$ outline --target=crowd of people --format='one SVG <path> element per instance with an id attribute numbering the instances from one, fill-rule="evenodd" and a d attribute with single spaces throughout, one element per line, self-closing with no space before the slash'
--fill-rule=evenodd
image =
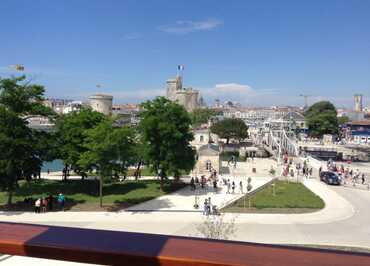
<path id="1" fill-rule="evenodd" d="M 282 176 L 286 177 L 290 176 L 291 178 L 301 176 L 308 178 L 313 176 L 313 168 L 308 166 L 308 165 L 306 160 L 301 163 L 299 162 L 294 165 L 293 163 L 293 159 L 288 157 L 288 154 L 284 154 L 283 158 L 283 162 L 284 164 L 283 169 Z"/>
<path id="2" fill-rule="evenodd" d="M 220 215 L 220 213 L 216 205 L 212 205 L 211 198 L 210 196 L 207 200 L 207 197 L 204 202 L 203 209 L 203 215 L 207 215 L 205 216 L 212 215 Z"/>
<path id="3" fill-rule="evenodd" d="M 342 163 L 339 167 L 333 160 L 329 159 L 327 162 L 327 170 L 330 171 L 337 173 L 342 182 L 352 181 L 354 184 L 357 183 L 365 184 L 366 182 L 366 174 L 362 172 L 362 174 L 358 169 L 354 170 L 348 166 L 346 168 Z M 322 167 L 319 168 L 319 173 L 321 173 L 322 169 Z"/>
<path id="4" fill-rule="evenodd" d="M 51 193 L 49 196 L 36 199 L 34 203 L 34 209 L 35 213 L 44 213 L 48 211 L 53 211 L 54 209 L 55 200 L 58 205 L 59 210 L 65 211 L 65 197 L 62 193 L 58 193 L 60 194 L 55 198 Z M 32 199 L 25 199 L 25 200 L 29 201 Z"/>

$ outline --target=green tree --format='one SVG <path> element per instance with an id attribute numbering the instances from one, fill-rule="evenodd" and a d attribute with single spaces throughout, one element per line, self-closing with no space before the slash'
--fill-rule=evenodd
<path id="1" fill-rule="evenodd" d="M 346 116 L 342 116 L 338 118 L 338 124 L 340 125 L 344 125 L 348 123 L 349 122 L 349 118 Z"/>
<path id="2" fill-rule="evenodd" d="M 81 155 L 88 150 L 85 146 L 86 131 L 95 127 L 102 121 L 106 119 L 104 115 L 88 108 L 83 108 L 79 111 L 75 111 L 62 116 L 58 119 L 56 124 L 57 132 L 57 136 L 59 144 L 59 158 L 63 160 L 65 167 L 64 179 L 66 179 L 68 174 L 69 170 L 72 170 L 83 177 L 86 177 L 86 172 L 82 169 L 78 163 Z"/>
<path id="3" fill-rule="evenodd" d="M 153 170 L 159 174 L 161 181 L 161 189 L 163 189 L 163 181 L 169 174 L 173 174 L 176 179 L 179 175 L 181 170 L 189 171 L 194 167 L 195 161 L 195 152 L 189 142 L 194 139 L 190 128 L 191 124 L 190 116 L 182 106 L 163 97 L 157 97 L 156 99 L 142 103 L 141 121 L 139 127 L 143 145 L 144 143 L 146 161 L 150 164 Z"/>
<path id="4" fill-rule="evenodd" d="M 43 159 L 48 155 L 50 148 L 48 142 L 44 141 L 48 138 L 48 134 L 36 131 L 28 127 L 28 118 L 35 116 L 42 116 L 52 118 L 54 114 L 52 110 L 42 104 L 43 100 L 44 89 L 42 86 L 31 84 L 25 80 L 25 76 L 16 78 L 0 79 L 0 180 L 0 184 L 3 190 L 8 191 L 8 204 L 12 204 L 12 195 L 17 186 L 18 180 L 23 177 L 29 179 L 40 172 Z"/>
<path id="5" fill-rule="evenodd" d="M 114 120 L 103 120 L 95 127 L 86 131 L 86 137 L 84 141 L 84 146 L 87 150 L 82 153 L 80 158 L 78 161 L 78 165 L 85 171 L 94 171 L 100 176 L 100 187 L 99 191 L 100 199 L 100 205 L 102 208 L 103 180 L 106 178 L 112 177 L 113 174 L 126 173 L 129 166 L 134 162 L 135 154 L 135 150 L 134 146 L 135 142 L 135 137 L 134 132 L 131 128 L 126 126 L 122 127 L 114 127 Z"/>
<path id="6" fill-rule="evenodd" d="M 197 127 L 201 125 L 202 124 L 207 123 L 211 117 L 216 115 L 220 113 L 220 112 L 214 109 L 206 108 L 203 109 L 195 109 L 191 114 L 190 113 L 193 126 L 193 127 Z"/>
<path id="7" fill-rule="evenodd" d="M 327 101 L 322 101 L 316 103 L 309 107 L 305 113 L 305 117 L 310 135 L 313 137 L 321 137 L 325 134 L 334 134 L 332 135 L 338 134 L 339 131 L 337 113 L 336 109 L 333 104 Z"/>
<path id="8" fill-rule="evenodd" d="M 235 118 L 227 118 L 215 123 L 211 126 L 211 132 L 218 135 L 219 137 L 224 138 L 226 139 L 227 143 L 228 145 L 230 140 L 231 139 L 235 139 L 239 141 L 239 142 L 244 139 L 248 137 L 248 127 L 244 122 L 243 120 Z"/>

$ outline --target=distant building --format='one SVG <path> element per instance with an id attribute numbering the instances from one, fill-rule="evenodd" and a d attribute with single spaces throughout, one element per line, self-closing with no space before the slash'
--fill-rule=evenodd
<path id="1" fill-rule="evenodd" d="M 112 106 L 113 96 L 104 94 L 96 94 L 89 97 L 89 103 L 91 108 L 96 111 L 102 113 L 106 115 L 111 115 L 112 113 Z"/>
<path id="2" fill-rule="evenodd" d="M 363 95 L 359 94 L 355 94 L 354 97 L 354 111 L 357 112 L 362 112 L 363 110 Z"/>
<path id="3" fill-rule="evenodd" d="M 337 109 L 337 117 L 346 117 L 350 120 L 348 121 L 359 121 L 364 119 L 365 117 L 365 112 L 361 112 L 355 111 L 351 109 Z"/>
<path id="4" fill-rule="evenodd" d="M 199 95 L 199 91 L 192 88 L 183 88 L 182 81 L 182 76 L 178 76 L 174 79 L 170 79 L 166 81 L 166 96 L 169 100 L 178 102 L 180 105 L 184 106 L 187 111 L 190 112 L 200 107 Z"/>
<path id="5" fill-rule="evenodd" d="M 69 105 L 69 104 L 73 102 L 73 100 L 65 99 L 61 99 L 47 98 L 49 99 L 44 100 L 43 104 L 48 107 L 52 109 L 55 112 L 59 114 L 65 113 L 64 112 L 64 108 Z"/>
<path id="6" fill-rule="evenodd" d="M 297 112 L 298 108 L 289 107 L 285 107 L 263 108 L 244 108 L 238 107 L 240 108 L 228 108 L 223 110 L 223 114 L 225 118 L 239 118 L 243 120 L 249 127 L 263 127 L 264 123 L 268 121 L 281 119 L 290 112 Z"/>
<path id="7" fill-rule="evenodd" d="M 127 115 L 135 113 L 137 113 L 141 110 L 140 109 L 139 105 L 135 104 L 115 104 L 113 105 L 112 106 L 112 114 L 115 115 Z"/>
<path id="8" fill-rule="evenodd" d="M 270 119 L 265 122 L 265 127 L 268 128 L 275 130 L 281 129 L 290 130 L 299 130 L 300 132 L 304 132 L 307 130 L 307 126 L 305 120 L 305 118 L 301 113 L 292 111 L 287 113 L 278 119 Z"/>
<path id="9" fill-rule="evenodd" d="M 347 134 L 346 138 L 351 142 L 358 144 L 370 144 L 370 120 L 360 120 L 362 121 L 357 121 L 349 122 L 347 125 Z"/>
<path id="10" fill-rule="evenodd" d="M 210 143 L 214 143 L 217 144 L 218 142 L 218 135 L 211 133 L 209 128 L 204 128 L 202 129 L 197 129 L 193 130 L 194 138 L 191 142 L 190 144 L 198 150 L 200 147 Z"/>
<path id="11" fill-rule="evenodd" d="M 218 174 L 219 173 L 221 168 L 220 153 L 220 149 L 218 145 L 211 144 L 207 144 L 200 147 L 197 152 L 198 158 L 195 168 L 196 173 L 197 175 L 201 175 L 208 174 L 214 170 L 216 170 Z"/>
<path id="12" fill-rule="evenodd" d="M 64 114 L 68 114 L 68 113 L 81 110 L 81 109 L 83 105 L 82 101 L 71 101 L 73 102 L 69 102 L 65 107 L 64 105 L 62 113 Z"/>
<path id="13" fill-rule="evenodd" d="M 117 118 L 116 123 L 121 126 L 126 125 L 136 125 L 140 122 L 139 115 L 140 108 L 139 105 L 135 104 L 116 104 L 112 106 L 112 115 L 117 116 Z"/>
<path id="14" fill-rule="evenodd" d="M 34 116 L 27 119 L 28 124 L 28 128 L 29 127 L 36 130 L 41 131 L 51 132 L 54 128 L 55 125 L 53 123 L 52 124 L 48 118 L 40 116 Z"/>

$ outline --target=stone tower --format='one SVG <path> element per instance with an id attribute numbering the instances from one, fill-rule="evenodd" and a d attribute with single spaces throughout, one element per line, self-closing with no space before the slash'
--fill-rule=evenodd
<path id="1" fill-rule="evenodd" d="M 92 109 L 95 111 L 102 113 L 106 115 L 110 115 L 112 112 L 112 104 L 113 96 L 104 94 L 96 94 L 89 97 L 89 103 Z"/>
<path id="2" fill-rule="evenodd" d="M 178 76 L 174 79 L 170 79 L 166 81 L 166 96 L 169 100 L 174 101 L 185 107 L 185 109 L 189 112 L 191 112 L 196 109 L 199 108 L 199 91 L 191 88 L 183 88 L 182 80 L 182 76 Z"/>
<path id="3" fill-rule="evenodd" d="M 170 79 L 166 81 L 166 90 L 167 88 L 166 94 L 167 98 L 173 101 L 175 101 L 177 92 L 181 91 L 182 89 L 182 80 L 181 76 L 178 76 L 174 79 Z"/>
<path id="4" fill-rule="evenodd" d="M 363 110 L 363 95 L 359 94 L 355 94 L 354 97 L 354 111 L 357 112 L 362 112 Z"/>

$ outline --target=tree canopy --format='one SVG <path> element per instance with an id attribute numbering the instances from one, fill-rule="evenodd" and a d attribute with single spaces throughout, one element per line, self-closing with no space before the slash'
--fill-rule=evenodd
<path id="1" fill-rule="evenodd" d="M 28 118 L 34 116 L 42 116 L 51 118 L 54 114 L 52 110 L 42 104 L 44 91 L 43 86 L 31 84 L 25 80 L 25 76 L 16 78 L 0 79 L 0 180 L 0 184 L 3 189 L 9 192 L 8 205 L 12 200 L 12 194 L 17 185 L 17 181 L 22 177 L 29 179 L 40 172 L 43 160 L 50 155 L 50 142 L 45 140 L 49 137 L 47 132 L 42 133 L 28 127 Z"/>
<path id="2" fill-rule="evenodd" d="M 135 139 L 134 131 L 128 126 L 120 127 L 114 127 L 114 120 L 108 119 L 110 120 L 103 120 L 95 127 L 86 131 L 86 137 L 84 141 L 84 146 L 87 150 L 81 154 L 80 158 L 77 162 L 80 168 L 86 171 L 95 171 L 100 177 L 100 186 L 102 189 L 102 183 L 104 178 L 122 173 L 126 174 L 128 167 L 134 163 L 135 155 L 135 151 L 134 147 Z M 102 190 L 100 199 L 100 204 L 102 207 Z"/>
<path id="3" fill-rule="evenodd" d="M 339 130 L 338 126 L 338 122 L 337 113 L 336 109 L 333 104 L 327 101 L 321 101 L 311 105 L 305 113 L 305 117 L 310 135 L 314 137 L 321 137 L 325 134 L 330 134 L 337 135 Z"/>
<path id="4" fill-rule="evenodd" d="M 216 115 L 220 113 L 220 112 L 214 109 L 207 108 L 203 108 L 201 109 L 195 109 L 191 114 L 190 113 L 193 126 L 193 127 L 197 127 L 201 125 L 202 124 L 207 123 L 211 117 Z"/>
<path id="5" fill-rule="evenodd" d="M 340 125 L 344 125 L 348 123 L 349 121 L 349 117 L 345 116 L 340 116 L 342 117 L 338 117 L 338 124 Z"/>
<path id="6" fill-rule="evenodd" d="M 162 182 L 167 175 L 172 174 L 177 178 L 181 170 L 189 171 L 194 167 L 195 161 L 195 152 L 189 142 L 194 139 L 190 128 L 191 124 L 190 116 L 182 106 L 163 97 L 158 97 L 151 101 L 144 102 L 142 105 L 143 110 L 140 115 L 141 117 L 139 128 L 144 148 L 145 158 L 155 172 L 159 172 Z"/>
<path id="7" fill-rule="evenodd" d="M 244 122 L 243 120 L 235 118 L 227 118 L 213 124 L 210 129 L 212 133 L 216 134 L 220 137 L 226 139 L 228 145 L 230 139 L 235 139 L 239 141 L 239 142 L 244 139 L 248 137 L 248 127 Z"/>
<path id="8" fill-rule="evenodd" d="M 102 177 L 111 177 L 115 171 L 115 173 L 126 173 L 128 167 L 134 163 L 135 153 L 134 145 L 135 143 L 135 137 L 133 129 L 127 126 L 121 127 L 115 127 L 113 120 L 104 120 L 95 127 L 86 131 L 86 137 L 84 141 L 84 146 L 86 150 L 81 156 L 78 162 L 78 165 L 85 170 L 96 170 Z"/>
<path id="9" fill-rule="evenodd" d="M 64 162 L 66 168 L 71 169 L 80 174 L 86 175 L 84 171 L 77 162 L 80 160 L 81 153 L 82 154 L 88 150 L 85 145 L 86 131 L 90 129 L 94 128 L 101 122 L 106 119 L 104 115 L 88 108 L 83 108 L 79 111 L 75 111 L 62 116 L 58 119 L 56 125 L 57 133 L 59 144 L 59 156 Z"/>

